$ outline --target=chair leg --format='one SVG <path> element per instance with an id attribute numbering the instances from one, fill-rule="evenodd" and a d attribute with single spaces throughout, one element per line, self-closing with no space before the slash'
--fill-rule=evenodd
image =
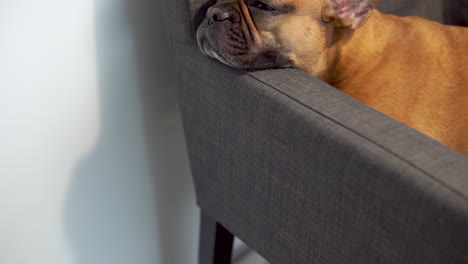
<path id="1" fill-rule="evenodd" d="M 231 264 L 231 259 L 234 236 L 226 229 L 220 224 L 213 219 L 202 212 L 201 213 L 200 231 L 199 250 L 199 257 L 198 264 Z"/>

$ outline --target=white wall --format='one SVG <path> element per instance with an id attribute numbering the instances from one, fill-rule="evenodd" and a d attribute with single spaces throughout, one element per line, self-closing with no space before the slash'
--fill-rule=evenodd
<path id="1" fill-rule="evenodd" d="M 174 83 L 157 1 L 129 0 L 0 0 L 0 263 L 5 264 L 146 264 L 185 264 L 196 263 L 198 228 L 198 215 L 185 150 L 180 119 L 176 104 Z"/>

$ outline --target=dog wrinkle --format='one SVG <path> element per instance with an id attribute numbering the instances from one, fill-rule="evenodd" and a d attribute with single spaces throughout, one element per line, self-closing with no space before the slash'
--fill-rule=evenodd
<path id="1" fill-rule="evenodd" d="M 261 43 L 261 39 L 259 37 L 259 32 L 251 16 L 247 6 L 244 2 L 245 1 L 239 1 L 240 11 L 243 17 L 250 36 L 253 43 L 251 44 L 257 44 Z"/>

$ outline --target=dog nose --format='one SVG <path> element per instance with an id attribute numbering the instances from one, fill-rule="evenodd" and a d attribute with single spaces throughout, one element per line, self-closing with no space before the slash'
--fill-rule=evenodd
<path id="1" fill-rule="evenodd" d="M 223 5 L 219 6 L 214 6 L 209 8 L 207 12 L 207 16 L 210 22 L 210 23 L 217 22 L 221 22 L 226 20 L 230 20 L 232 22 L 239 22 L 239 15 L 235 9 L 231 7 Z"/>

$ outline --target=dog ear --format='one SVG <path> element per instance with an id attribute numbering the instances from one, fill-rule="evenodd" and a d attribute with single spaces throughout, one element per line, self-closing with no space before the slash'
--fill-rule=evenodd
<path id="1" fill-rule="evenodd" d="M 370 14 L 372 10 L 381 0 L 328 0 L 329 4 L 324 13 L 324 21 L 334 21 L 337 27 L 349 27 L 353 29 L 356 29 L 362 26 L 367 19 Z"/>

